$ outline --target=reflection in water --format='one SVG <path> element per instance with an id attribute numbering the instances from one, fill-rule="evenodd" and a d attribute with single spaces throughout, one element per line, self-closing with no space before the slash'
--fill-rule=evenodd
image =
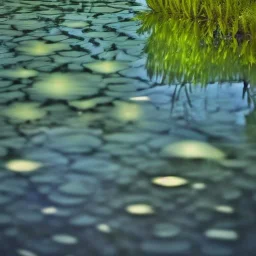
<path id="1" fill-rule="evenodd" d="M 182 90 L 186 96 L 188 105 L 193 108 L 194 100 L 191 93 L 194 89 L 189 85 L 194 84 L 208 85 L 208 89 L 212 86 L 208 83 L 222 83 L 224 88 L 223 82 L 242 82 L 243 86 L 241 93 L 243 100 L 248 102 L 250 109 L 254 108 L 255 102 L 254 86 L 256 83 L 256 38 L 254 17 L 250 16 L 243 15 L 233 19 L 232 24 L 223 22 L 220 18 L 217 22 L 211 21 L 202 21 L 186 19 L 176 19 L 155 13 L 142 13 L 136 17 L 143 23 L 138 33 L 149 33 L 149 37 L 145 47 L 145 51 L 148 55 L 146 66 L 150 78 L 155 78 L 163 83 L 172 84 L 181 84 L 174 91 L 172 98 L 172 110 L 179 99 Z M 246 116 L 246 126 L 247 132 L 251 139 L 256 138 L 255 126 L 256 120 L 256 116 L 255 111 Z M 244 120 L 238 123 L 245 124 Z"/>
<path id="2" fill-rule="evenodd" d="M 199 83 L 204 85 L 211 82 L 234 81 L 245 81 L 245 86 L 249 81 L 252 85 L 256 83 L 256 34 L 252 29 L 250 34 L 241 32 L 238 25 L 229 30 L 229 26 L 218 21 L 218 23 L 210 21 L 201 22 L 188 20 L 177 20 L 164 17 L 160 14 L 144 13 L 138 16 L 138 19 L 142 21 L 142 25 L 139 31 L 141 33 L 149 32 L 150 35 L 146 45 L 145 50 L 148 55 L 146 66 L 148 73 L 151 78 L 154 76 L 161 77 L 163 82 L 171 84 L 176 83 L 184 84 L 189 83 L 195 84 Z"/>
<path id="3" fill-rule="evenodd" d="M 247 117 L 246 115 L 246 125 L 247 123 L 246 127 L 247 133 L 250 137 L 251 140 L 255 141 L 256 139 L 256 111 L 251 112 Z"/>

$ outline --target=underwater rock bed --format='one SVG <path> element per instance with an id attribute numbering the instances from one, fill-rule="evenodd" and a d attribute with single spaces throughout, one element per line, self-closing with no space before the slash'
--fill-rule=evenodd
<path id="1" fill-rule="evenodd" d="M 135 255 L 177 255 L 186 256 L 227 255 L 238 256 L 255 254 L 256 201 L 255 158 L 256 154 L 255 113 L 254 101 L 256 92 L 252 85 L 247 91 L 241 81 L 216 81 L 203 87 L 198 84 L 193 85 L 171 84 L 156 76 L 167 70 L 171 59 L 160 60 L 168 48 L 164 46 L 166 24 L 161 32 L 159 25 L 160 34 L 141 34 L 137 31 L 145 25 L 134 18 L 137 13 L 148 9 L 132 1 L 58 1 L 6 0 L 0 7 L 0 69 L 0 207 L 0 255 L 36 256 Z M 180 38 L 186 38 L 185 32 L 191 33 L 186 29 Z M 152 50 L 152 41 L 158 51 Z M 156 36 L 159 44 L 151 36 Z M 174 44 L 177 38 L 173 33 Z"/>

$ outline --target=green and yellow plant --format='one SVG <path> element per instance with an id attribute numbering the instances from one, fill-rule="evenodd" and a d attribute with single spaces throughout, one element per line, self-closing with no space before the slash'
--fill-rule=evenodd
<path id="1" fill-rule="evenodd" d="M 239 18 L 242 26 L 251 26 L 252 18 L 255 25 L 256 15 L 256 0 L 146 0 L 150 8 L 155 12 L 164 14 L 176 19 L 181 19 L 204 20 L 217 21 L 222 24 L 231 24 Z"/>
<path id="2" fill-rule="evenodd" d="M 142 23 L 139 33 L 150 33 L 145 49 L 148 56 L 146 66 L 150 77 L 161 77 L 164 83 L 175 84 L 200 84 L 204 85 L 211 82 L 234 81 L 246 81 L 256 85 L 256 30 L 253 22 L 249 23 L 249 17 L 244 24 L 238 21 L 245 18 L 238 17 L 233 19 L 232 23 L 225 23 L 221 20 L 201 19 L 203 20 L 179 19 L 172 18 L 161 13 L 154 13 L 142 13 L 137 17 Z M 150 6 L 159 11 L 163 8 L 168 7 L 167 10 L 171 10 L 179 3 L 183 3 L 183 1 L 174 0 L 164 1 L 158 0 L 160 4 L 156 5 L 156 1 L 148 0 Z M 189 6 L 193 7 L 192 1 L 188 1 Z M 177 11 L 181 12 L 181 8 L 175 7 Z M 232 11 L 223 11 L 224 14 Z M 187 9 L 194 13 L 198 12 Z"/>

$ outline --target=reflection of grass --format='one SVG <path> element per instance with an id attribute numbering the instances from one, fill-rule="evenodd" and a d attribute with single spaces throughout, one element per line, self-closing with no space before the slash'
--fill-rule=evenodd
<path id="1" fill-rule="evenodd" d="M 239 29 L 239 23 L 238 19 L 233 21 L 233 26 L 220 22 L 216 22 L 208 20 L 198 22 L 185 19 L 179 20 L 171 19 L 161 14 L 151 13 L 143 13 L 138 16 L 139 20 L 143 21 L 139 33 L 150 32 L 151 34 L 146 45 L 145 51 L 148 55 L 147 68 L 150 76 L 162 77 L 164 82 L 173 83 L 198 83 L 205 84 L 209 82 L 219 81 L 246 80 L 253 84 L 256 84 L 256 30 L 253 34 L 249 24 L 246 30 Z"/>

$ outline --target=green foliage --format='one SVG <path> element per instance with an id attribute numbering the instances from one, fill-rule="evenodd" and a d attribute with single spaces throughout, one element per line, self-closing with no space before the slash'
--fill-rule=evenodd
<path id="1" fill-rule="evenodd" d="M 218 20 L 218 22 L 225 24 L 230 24 L 237 20 L 238 16 L 241 20 L 241 23 L 248 25 L 248 17 L 251 22 L 253 17 L 255 25 L 256 1 L 254 0 L 147 0 L 149 7 L 156 12 L 160 12 L 164 14 L 167 14 L 174 18 L 189 19 L 209 20 L 214 21 Z"/>
<path id="2" fill-rule="evenodd" d="M 239 17 L 233 20 L 233 26 L 220 20 L 215 21 L 211 20 L 195 20 L 185 19 L 177 20 L 165 15 L 154 13 L 142 13 L 137 18 L 142 21 L 142 25 L 138 32 L 143 33 L 150 33 L 145 49 L 148 56 L 146 66 L 150 77 L 161 77 L 164 83 L 183 83 L 206 84 L 210 82 L 235 81 L 246 80 L 252 84 L 256 84 L 256 30 L 246 21 L 240 25 L 239 20 L 244 18 Z M 162 1 L 162 8 L 171 2 L 176 3 L 179 1 L 173 0 L 171 1 Z M 154 4 L 155 0 L 150 2 Z"/>

